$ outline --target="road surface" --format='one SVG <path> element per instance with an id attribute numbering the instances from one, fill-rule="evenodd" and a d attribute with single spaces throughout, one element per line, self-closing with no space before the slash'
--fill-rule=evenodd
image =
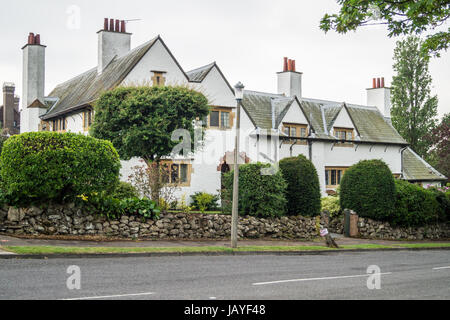
<path id="1" fill-rule="evenodd" d="M 5 260 L 0 260 L 0 299 L 57 299 L 100 300 L 106 299 L 187 300 L 275 300 L 312 299 L 450 299 L 450 251 L 446 250 L 427 251 L 366 252 L 362 253 L 337 253 L 321 255 L 286 256 L 207 256 L 95 259 Z M 67 273 L 69 266 L 78 266 L 81 274 L 80 281 L 81 289 L 68 290 L 67 280 L 72 274 Z M 368 267 L 374 265 L 380 268 L 380 289 L 368 289 Z M 376 278 L 370 277 L 370 284 L 376 285 Z"/>

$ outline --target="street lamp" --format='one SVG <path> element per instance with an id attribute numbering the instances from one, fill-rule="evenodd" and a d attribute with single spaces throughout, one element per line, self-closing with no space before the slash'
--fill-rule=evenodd
<path id="1" fill-rule="evenodd" d="M 236 131 L 234 157 L 234 168 L 233 191 L 232 216 L 231 237 L 231 248 L 237 248 L 238 228 L 238 223 L 239 215 L 238 211 L 239 193 L 239 159 L 240 155 L 239 153 L 240 131 L 240 113 L 241 105 L 244 93 L 245 86 L 240 82 L 235 86 L 235 95 L 237 103 L 237 108 Z"/>

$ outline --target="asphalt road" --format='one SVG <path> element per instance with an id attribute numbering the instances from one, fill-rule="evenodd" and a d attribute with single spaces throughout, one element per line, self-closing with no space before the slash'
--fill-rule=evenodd
<path id="1" fill-rule="evenodd" d="M 4 260 L 0 260 L 0 300 L 14 299 L 101 299 L 190 300 L 261 300 L 324 299 L 450 299 L 450 250 L 437 251 L 409 251 L 329 254 L 324 255 L 286 256 L 209 256 L 97 259 Z M 66 283 L 68 278 L 67 267 L 77 265 L 81 272 L 81 290 L 68 290 Z M 379 266 L 381 274 L 381 289 L 368 290 L 367 283 L 368 279 L 367 268 L 372 265 Z"/>

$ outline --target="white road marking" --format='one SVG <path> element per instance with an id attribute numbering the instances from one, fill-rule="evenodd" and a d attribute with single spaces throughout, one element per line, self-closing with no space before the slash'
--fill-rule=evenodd
<path id="1" fill-rule="evenodd" d="M 253 286 L 257 286 L 275 284 L 285 283 L 294 282 L 316 281 L 326 280 L 330 280 L 343 279 L 352 278 L 367 277 L 375 274 L 365 274 L 363 275 L 342 276 L 329 277 L 313 278 L 296 279 L 286 280 L 284 280 L 267 282 L 253 283 Z M 389 272 L 387 273 L 379 273 L 379 275 L 388 275 L 393 273 Z"/>
<path id="2" fill-rule="evenodd" d="M 103 296 L 85 297 L 78 298 L 62 299 L 61 300 L 71 301 L 80 300 L 93 300 L 97 299 L 116 298 L 124 297 L 139 296 L 152 295 L 155 293 L 149 292 L 148 293 L 144 293 L 128 294 L 117 295 Z"/>
<path id="3" fill-rule="evenodd" d="M 446 269 L 450 269 L 450 266 L 445 266 L 447 267 L 438 267 L 432 269 L 434 270 L 439 270 Z"/>
<path id="4" fill-rule="evenodd" d="M 213 300 L 217 300 L 217 298 L 215 297 L 211 297 L 208 299 Z"/>

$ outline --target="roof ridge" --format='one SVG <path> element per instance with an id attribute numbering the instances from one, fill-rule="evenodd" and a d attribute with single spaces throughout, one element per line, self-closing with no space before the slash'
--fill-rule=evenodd
<path id="1" fill-rule="evenodd" d="M 211 68 L 215 65 L 216 65 L 216 64 L 215 60 L 214 62 L 208 64 L 189 71 L 186 71 L 186 74 L 197 72 L 201 70 Z"/>

